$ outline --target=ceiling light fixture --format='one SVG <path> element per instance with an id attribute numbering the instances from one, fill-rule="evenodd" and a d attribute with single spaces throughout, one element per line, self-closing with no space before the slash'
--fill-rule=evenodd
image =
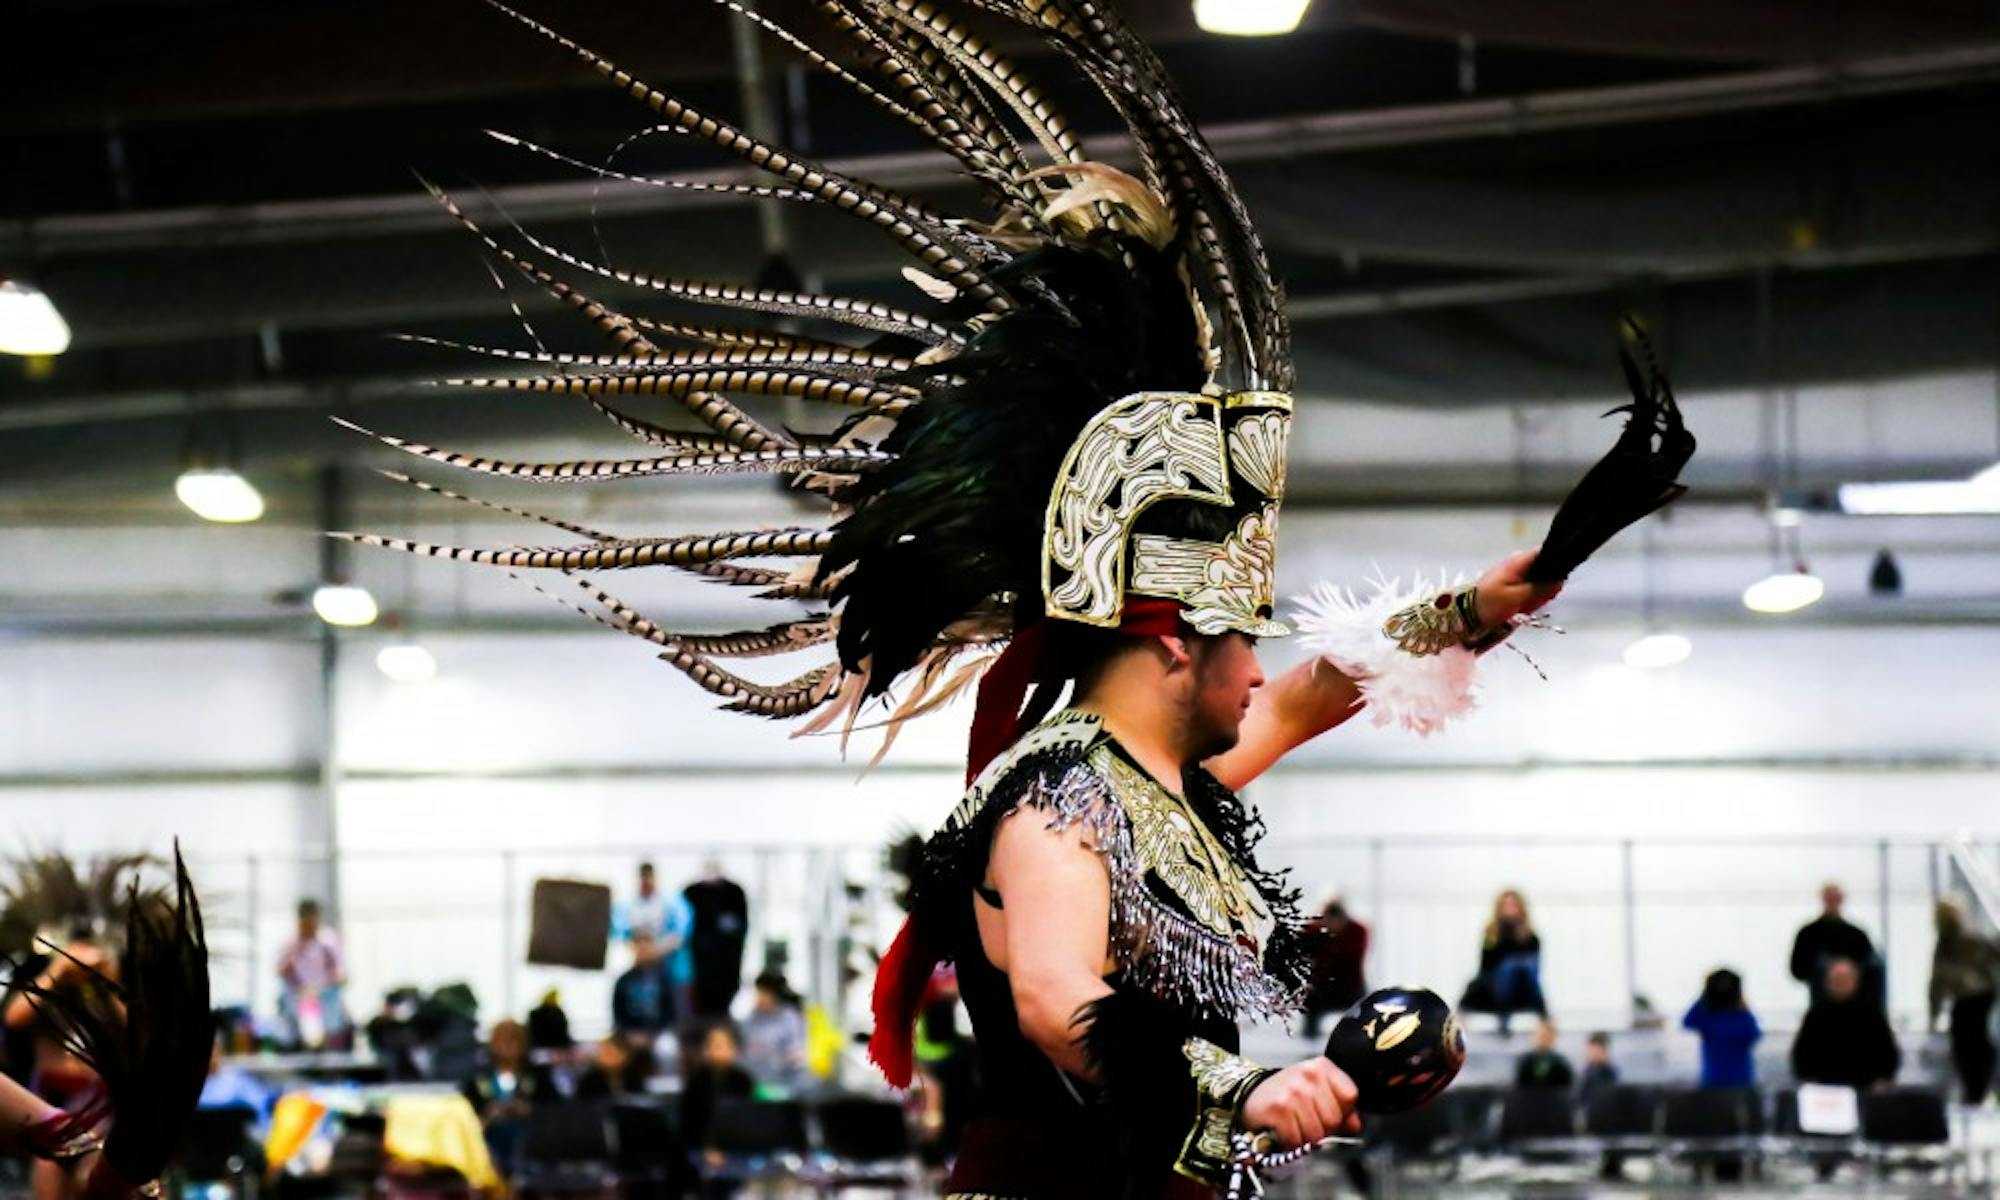
<path id="1" fill-rule="evenodd" d="M 326 583 L 317 587 L 312 595 L 312 604 L 315 612 L 326 624 L 343 627 L 362 627 L 374 623 L 379 616 L 379 608 L 372 594 L 363 586 L 339 583 Z"/>
<path id="2" fill-rule="evenodd" d="M 175 493 L 182 503 L 197 515 L 209 521 L 221 523 L 242 523 L 255 521 L 263 515 L 265 508 L 262 496 L 252 484 L 232 468 L 223 467 L 210 469 L 188 468 L 175 481 Z"/>
<path id="3" fill-rule="evenodd" d="M 423 646 L 413 643 L 399 643 L 385 646 L 378 651 L 375 661 L 378 668 L 385 676 L 397 682 L 420 682 L 429 680 L 437 674 L 438 665 L 434 656 Z"/>
<path id="4" fill-rule="evenodd" d="M 1672 666 L 1684 661 L 1692 654 L 1692 643 L 1687 637 L 1674 633 L 1648 633 L 1630 643 L 1623 652 L 1623 661 L 1628 667 L 1644 670 L 1659 669 Z"/>
<path id="5" fill-rule="evenodd" d="M 1311 0 L 1194 0 L 1194 15 L 1198 27 L 1209 33 L 1247 37 L 1280 35 L 1295 31 Z"/>
<path id="6" fill-rule="evenodd" d="M 1779 571 L 1747 586 L 1742 595 L 1743 604 L 1752 611 L 1770 614 L 1791 613 L 1807 607 L 1820 600 L 1824 594 L 1824 582 L 1801 563 L 1792 571 Z"/>
<path id="7" fill-rule="evenodd" d="M 70 328 L 50 298 L 38 288 L 17 279 L 0 278 L 0 353 L 28 356 L 47 356 L 61 354 L 69 347 L 71 340 Z"/>
<path id="8" fill-rule="evenodd" d="M 2000 514 L 2000 468 L 1989 468 L 1967 480 L 1935 480 L 1879 483 L 1850 483 L 1840 485 L 1836 491 L 1841 512 L 1851 515 L 1972 515 Z"/>

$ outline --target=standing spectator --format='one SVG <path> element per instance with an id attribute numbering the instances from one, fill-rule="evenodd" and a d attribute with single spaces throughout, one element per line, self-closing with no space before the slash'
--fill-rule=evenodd
<path id="1" fill-rule="evenodd" d="M 1717 969 L 1706 978 L 1702 993 L 1683 1017 L 1682 1027 L 1698 1034 L 1701 1044 L 1701 1064 L 1700 1085 L 1704 1088 L 1748 1088 L 1756 1085 L 1753 1049 L 1762 1037 L 1761 1027 L 1745 1001 L 1740 975 L 1727 969 Z"/>
<path id="2" fill-rule="evenodd" d="M 1792 1050 L 1793 1073 L 1800 1081 L 1851 1087 L 1864 1090 L 1892 1083 L 1900 1066 L 1900 1050 L 1881 1006 L 1862 992 L 1861 969 L 1853 961 L 1837 957 L 1826 967 L 1824 996 L 1812 1005 L 1798 1031 Z"/>
<path id="3" fill-rule="evenodd" d="M 530 1061 L 527 1029 L 518 1021 L 503 1018 L 491 1028 L 486 1061 L 461 1088 L 481 1120 L 489 1151 L 503 1172 L 515 1168 L 522 1133 L 531 1108 L 558 1098 L 555 1086 L 546 1068 Z"/>
<path id="4" fill-rule="evenodd" d="M 1547 1010 L 1539 979 L 1540 941 L 1533 928 L 1525 900 L 1517 890 L 1508 889 L 1496 898 L 1493 914 L 1484 932 L 1479 973 L 1466 990 L 1461 1009 L 1493 1013 L 1499 1018 L 1500 1032 L 1506 1034 L 1512 1014 L 1527 1011 L 1545 1018 Z"/>
<path id="5" fill-rule="evenodd" d="M 1365 959 L 1369 943 L 1369 929 L 1346 911 L 1343 898 L 1337 893 L 1328 898 L 1320 914 L 1308 923 L 1307 945 L 1312 958 L 1307 987 L 1304 1036 L 1316 1040 L 1323 1016 L 1343 1013 L 1366 994 Z"/>
<path id="6" fill-rule="evenodd" d="M 1619 1083 L 1620 1076 L 1611 1056 L 1611 1042 L 1609 1033 L 1598 1031 L 1589 1035 L 1585 1045 L 1585 1063 L 1578 1085 L 1578 1102 L 1586 1107 L 1600 1095 L 1609 1091 Z"/>
<path id="7" fill-rule="evenodd" d="M 1790 958 L 1790 974 L 1807 987 L 1815 1004 L 1825 994 L 1827 969 L 1834 960 L 1843 959 L 1853 963 L 1863 974 L 1863 981 L 1879 1005 L 1882 995 L 1878 975 L 1879 961 L 1869 935 L 1843 917 L 1844 892 L 1838 883 L 1829 881 L 1821 889 L 1822 915 L 1802 927 L 1796 935 Z"/>
<path id="8" fill-rule="evenodd" d="M 277 972 L 283 984 L 280 1005 L 290 1044 L 313 1049 L 344 1044 L 347 1027 L 340 991 L 346 980 L 344 955 L 338 934 L 321 925 L 321 905 L 310 897 L 298 903 L 296 934 L 281 953 Z"/>
<path id="9" fill-rule="evenodd" d="M 1992 941 L 1967 927 L 1964 911 L 1954 899 L 1940 899 L 1935 910 L 1936 940 L 1929 990 L 1929 1027 L 1935 1032 L 1945 1005 L 1949 1004 L 1949 1033 L 1954 1063 L 1967 1105 L 1981 1104 L 1991 1086 L 1996 1064 L 1995 1048 L 1989 1033 L 1989 1022 L 1995 1001 L 1996 949 Z"/>
<path id="10" fill-rule="evenodd" d="M 742 962 L 747 934 L 747 900 L 743 888 L 724 876 L 720 863 L 712 858 L 704 862 L 703 877 L 687 887 L 683 894 L 691 910 L 692 922 L 689 943 L 693 982 L 693 1012 L 701 1017 L 725 1017 L 741 984 Z"/>
<path id="11" fill-rule="evenodd" d="M 744 1020 L 742 1028 L 742 1064 L 759 1084 L 795 1089 L 802 1083 L 805 1075 L 806 1027 L 797 996 L 791 993 L 783 974 L 766 971 L 755 979 L 753 1009 Z"/>
<path id="12" fill-rule="evenodd" d="M 688 943 L 693 924 L 693 910 L 685 896 L 660 892 L 654 865 L 649 861 L 639 863 L 636 897 L 620 905 L 614 919 L 616 933 L 636 947 L 639 937 L 646 937 L 653 956 L 660 961 L 669 992 L 669 1022 L 691 1013 L 693 965 Z"/>
<path id="13" fill-rule="evenodd" d="M 672 1026 L 676 1018 L 675 1000 L 664 958 L 650 933 L 642 927 L 633 931 L 630 940 L 633 964 L 615 980 L 612 993 L 612 1020 L 614 1031 L 623 1034 L 638 1034 L 650 1039 Z"/>
<path id="14" fill-rule="evenodd" d="M 1574 1070 L 1569 1061 L 1556 1048 L 1559 1033 L 1553 1023 L 1543 1020 L 1537 1028 L 1532 1050 L 1522 1055 L 1517 1062 L 1516 1086 L 1524 1088 L 1570 1088 L 1575 1081 Z"/>

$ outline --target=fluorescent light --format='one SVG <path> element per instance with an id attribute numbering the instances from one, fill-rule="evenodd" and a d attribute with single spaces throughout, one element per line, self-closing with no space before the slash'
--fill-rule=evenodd
<path id="1" fill-rule="evenodd" d="M 1797 507 L 1781 506 L 1772 511 L 1772 523 L 1779 528 L 1794 528 L 1800 526 L 1803 522 L 1804 512 Z"/>
<path id="2" fill-rule="evenodd" d="M 1969 480 L 1953 480 L 1841 484 L 1838 489 L 1838 503 L 1843 512 L 1855 515 L 1929 515 L 2000 514 L 2000 466 L 1982 471 Z"/>
<path id="3" fill-rule="evenodd" d="M 1807 571 L 1776 572 L 1748 586 L 1743 593 L 1743 604 L 1752 611 L 1775 614 L 1792 612 L 1806 607 L 1820 600 L 1824 593 L 1824 582 Z"/>
<path id="4" fill-rule="evenodd" d="M 204 519 L 221 523 L 240 523 L 254 521 L 263 515 L 265 508 L 261 495 L 251 483 L 233 469 L 185 470 L 176 480 L 175 493 L 185 506 Z"/>
<path id="5" fill-rule="evenodd" d="M 1236 36 L 1268 36 L 1290 33 L 1299 25 L 1310 0 L 1194 0 L 1194 14 L 1198 26 L 1207 32 Z"/>
<path id="6" fill-rule="evenodd" d="M 335 584 L 323 584 L 313 592 L 312 601 L 315 612 L 325 623 L 337 626 L 356 627 L 372 624 L 380 614 L 376 602 L 366 588 L 355 585 Z"/>
<path id="7" fill-rule="evenodd" d="M 0 278 L 0 353 L 30 356 L 59 355 L 70 346 L 71 334 L 69 327 L 48 296 L 39 289 L 16 280 Z"/>
<path id="8" fill-rule="evenodd" d="M 419 682 L 431 679 L 437 672 L 437 663 L 433 655 L 421 645 L 410 643 L 386 645 L 376 655 L 376 665 L 384 675 L 398 682 Z"/>
<path id="9" fill-rule="evenodd" d="M 1672 633 L 1654 633 L 1638 638 L 1623 651 L 1623 660 L 1627 666 L 1637 669 L 1657 669 L 1675 665 L 1687 659 L 1692 651 L 1691 641 L 1684 636 Z"/>

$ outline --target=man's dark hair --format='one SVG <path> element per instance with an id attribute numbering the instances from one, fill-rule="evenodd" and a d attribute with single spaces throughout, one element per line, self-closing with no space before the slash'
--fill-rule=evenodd
<path id="1" fill-rule="evenodd" d="M 297 907 L 297 916 L 301 919 L 311 917 L 315 918 L 321 916 L 321 904 L 315 899 L 308 898 L 300 901 Z"/>
<path id="2" fill-rule="evenodd" d="M 650 861 L 642 861 L 638 866 L 638 873 L 643 876 L 655 874 L 654 864 Z"/>

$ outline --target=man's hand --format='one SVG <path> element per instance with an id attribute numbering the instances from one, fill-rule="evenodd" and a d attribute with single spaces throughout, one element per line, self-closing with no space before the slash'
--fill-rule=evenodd
<path id="1" fill-rule="evenodd" d="M 1266 1078 L 1253 1089 L 1244 1104 L 1241 1119 L 1245 1128 L 1269 1130 L 1290 1148 L 1311 1144 L 1329 1135 L 1359 1133 L 1356 1086 L 1347 1075 L 1325 1057 L 1314 1057 L 1293 1065 Z"/>
<path id="2" fill-rule="evenodd" d="M 1502 626 L 1518 615 L 1533 614 L 1562 591 L 1562 583 L 1531 583 L 1524 577 L 1539 551 L 1525 550 L 1508 556 L 1482 574 L 1477 582 L 1477 599 L 1478 615 L 1482 625 L 1489 629 Z"/>

